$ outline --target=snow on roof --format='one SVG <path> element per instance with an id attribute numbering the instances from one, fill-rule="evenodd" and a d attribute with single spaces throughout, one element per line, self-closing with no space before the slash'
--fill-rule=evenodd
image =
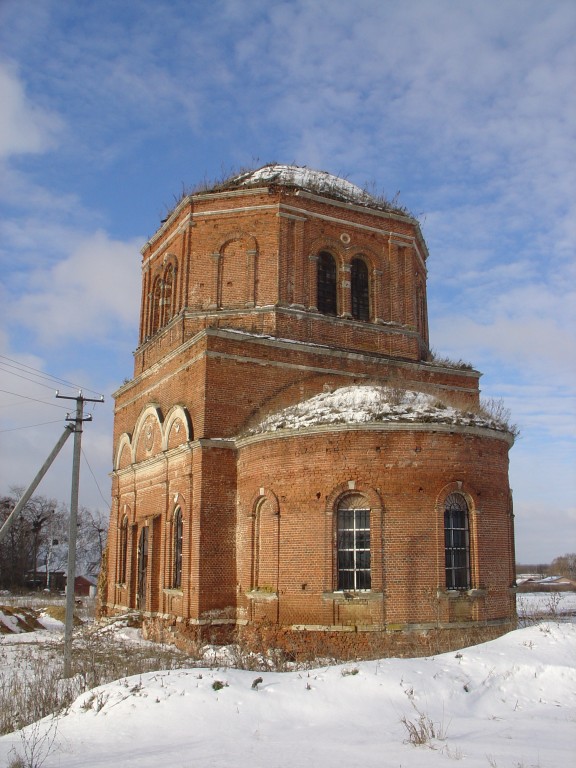
<path id="1" fill-rule="evenodd" d="M 252 435 L 273 432 L 286 429 L 296 429 L 324 425 L 343 424 L 354 425 L 378 422 L 435 423 L 489 428 L 505 432 L 509 431 L 506 424 L 478 413 L 459 410 L 440 401 L 437 396 L 415 391 L 380 385 L 352 385 L 321 393 L 307 400 L 270 415 L 248 429 L 246 435 Z"/>
<path id="2" fill-rule="evenodd" d="M 356 185 L 344 179 L 324 171 L 315 170 L 304 166 L 300 166 L 280 164 L 270 164 L 255 170 L 243 173 L 233 177 L 224 182 L 223 187 L 229 189 L 271 184 L 283 186 L 296 187 L 320 195 L 331 197 L 349 203 L 385 210 L 394 210 L 407 215 L 406 211 L 387 202 L 382 198 L 370 194 Z"/>

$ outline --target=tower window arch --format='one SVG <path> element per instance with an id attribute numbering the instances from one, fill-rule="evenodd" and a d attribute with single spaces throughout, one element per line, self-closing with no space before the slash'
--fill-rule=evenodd
<path id="1" fill-rule="evenodd" d="M 162 303 L 162 316 L 163 324 L 167 323 L 173 316 L 173 304 L 174 282 L 174 268 L 173 264 L 169 264 L 166 269 L 164 275 L 163 287 L 164 287 Z"/>
<path id="2" fill-rule="evenodd" d="M 330 253 L 323 251 L 318 255 L 317 274 L 317 308 L 322 314 L 337 315 L 337 294 L 336 271 L 336 263 L 333 257 Z"/>
<path id="3" fill-rule="evenodd" d="M 183 533 L 183 521 L 181 508 L 177 507 L 174 514 L 173 525 L 173 570 L 172 587 L 175 589 L 180 589 L 182 585 L 182 567 Z"/>
<path id="4" fill-rule="evenodd" d="M 160 277 L 157 277 L 154 282 L 152 292 L 151 303 L 150 335 L 154 335 L 161 325 L 162 293 L 162 281 Z"/>
<path id="5" fill-rule="evenodd" d="M 452 493 L 446 498 L 444 510 L 445 560 L 446 589 L 465 590 L 470 588 L 470 553 L 469 514 L 468 505 L 463 495 L 459 493 Z"/>
<path id="6" fill-rule="evenodd" d="M 425 293 L 421 278 L 418 277 L 416 285 L 416 312 L 417 328 L 423 337 L 426 333 L 427 322 L 426 321 L 426 308 Z"/>
<path id="7" fill-rule="evenodd" d="M 366 501 L 363 497 L 353 496 L 344 498 L 339 504 L 337 510 L 337 590 L 352 591 L 371 590 L 371 565 L 370 516 L 371 510 L 366 505 Z"/>
<path id="8" fill-rule="evenodd" d="M 357 320 L 368 321 L 370 317 L 369 294 L 369 286 L 368 267 L 362 258 L 353 258 L 351 265 L 351 301 L 352 317 Z"/>
<path id="9" fill-rule="evenodd" d="M 175 311 L 175 288 L 177 268 L 177 264 L 170 262 L 166 267 L 163 273 L 158 275 L 154 280 L 150 297 L 149 335 L 153 335 L 164 325 L 169 322 L 174 315 Z"/>

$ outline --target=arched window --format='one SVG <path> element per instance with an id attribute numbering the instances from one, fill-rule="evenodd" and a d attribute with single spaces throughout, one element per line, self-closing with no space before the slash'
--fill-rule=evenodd
<path id="1" fill-rule="evenodd" d="M 270 592 L 277 592 L 278 588 L 279 540 L 279 510 L 277 498 L 268 491 L 265 496 L 260 496 L 256 501 L 253 514 L 252 583 L 252 588 L 264 590 Z"/>
<path id="2" fill-rule="evenodd" d="M 370 516 L 370 509 L 365 506 L 365 500 L 361 497 L 345 497 L 338 507 L 337 512 L 337 589 L 346 591 L 369 590 L 371 586 Z"/>
<path id="3" fill-rule="evenodd" d="M 162 293 L 162 281 L 160 278 L 156 278 L 153 287 L 151 301 L 150 335 L 154 335 L 159 328 L 161 321 Z"/>
<path id="4" fill-rule="evenodd" d="M 143 526 L 140 531 L 138 545 L 137 560 L 138 564 L 137 571 L 138 578 L 137 583 L 137 608 L 141 610 L 145 609 L 146 605 L 147 589 L 148 559 L 149 527 Z"/>
<path id="5" fill-rule="evenodd" d="M 175 511 L 173 524 L 173 572 L 172 587 L 175 589 L 180 589 L 182 584 L 182 555 L 183 529 L 182 512 L 179 506 Z"/>
<path id="6" fill-rule="evenodd" d="M 467 502 L 463 495 L 458 493 L 452 493 L 446 498 L 444 516 L 446 589 L 463 590 L 470 588 L 470 555 L 469 532 L 469 515 Z"/>
<path id="7" fill-rule="evenodd" d="M 423 288 L 421 279 L 418 278 L 416 286 L 416 309 L 417 329 L 424 337 L 426 330 L 426 313 L 425 294 Z"/>
<path id="8" fill-rule="evenodd" d="M 317 274 L 317 308 L 322 314 L 337 315 L 337 297 L 336 274 L 336 263 L 332 255 L 327 252 L 321 252 L 318 257 Z"/>
<path id="9" fill-rule="evenodd" d="M 173 303 L 174 281 L 174 265 L 169 264 L 164 274 L 164 294 L 162 302 L 162 324 L 166 324 L 173 316 Z"/>
<path id="10" fill-rule="evenodd" d="M 368 269 L 366 264 L 361 258 L 354 258 L 351 264 L 351 295 L 352 315 L 354 319 L 368 321 L 370 317 L 369 296 L 369 288 Z"/>
<path id="11" fill-rule="evenodd" d="M 127 563 L 128 537 L 128 517 L 124 515 L 121 525 L 119 535 L 118 562 L 118 582 L 122 584 L 126 583 Z"/>

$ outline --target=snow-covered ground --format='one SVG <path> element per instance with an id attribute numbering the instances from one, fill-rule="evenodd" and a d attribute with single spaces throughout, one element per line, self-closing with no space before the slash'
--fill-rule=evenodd
<path id="1" fill-rule="evenodd" d="M 155 672 L 114 682 L 81 695 L 67 713 L 16 733 L 0 737 L 0 764 L 8 766 L 15 753 L 35 745 L 45 768 L 151 767 L 188 768 L 339 768 L 414 768 L 459 765 L 469 768 L 555 768 L 573 765 L 576 748 L 576 623 L 556 620 L 531 624 L 492 642 L 429 658 L 380 660 L 280 673 L 244 671 L 228 668 L 194 668 Z M 59 627 L 52 621 L 49 631 L 0 637 L 2 656 L 8 659 L 24 639 L 54 636 Z M 548 595 L 522 595 L 520 609 L 527 617 L 549 606 Z M 576 595 L 567 592 L 554 607 L 558 614 L 575 613 Z M 410 741 L 410 727 L 416 732 L 429 731 L 428 743 L 416 747 Z M 40 741 L 46 731 L 49 739 Z"/>
<path id="2" fill-rule="evenodd" d="M 552 591 L 550 592 L 534 592 L 518 593 L 516 598 L 518 614 L 521 624 L 536 619 L 549 619 L 572 620 L 576 617 L 576 592 L 570 591 Z"/>

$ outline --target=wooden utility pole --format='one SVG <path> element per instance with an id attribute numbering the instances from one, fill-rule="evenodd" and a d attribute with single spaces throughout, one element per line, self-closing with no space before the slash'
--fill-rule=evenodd
<path id="1" fill-rule="evenodd" d="M 56 392 L 56 397 L 76 401 L 75 417 L 67 416 L 67 421 L 74 421 L 74 443 L 69 527 L 68 548 L 68 560 L 66 594 L 65 634 L 64 643 L 64 670 L 62 675 L 66 678 L 71 677 L 71 661 L 73 622 L 75 599 L 76 544 L 77 532 L 79 484 L 80 470 L 82 426 L 83 422 L 91 420 L 91 415 L 84 416 L 84 402 L 103 402 L 103 397 L 96 399 L 84 398 L 81 389 L 76 397 L 67 397 Z"/>

